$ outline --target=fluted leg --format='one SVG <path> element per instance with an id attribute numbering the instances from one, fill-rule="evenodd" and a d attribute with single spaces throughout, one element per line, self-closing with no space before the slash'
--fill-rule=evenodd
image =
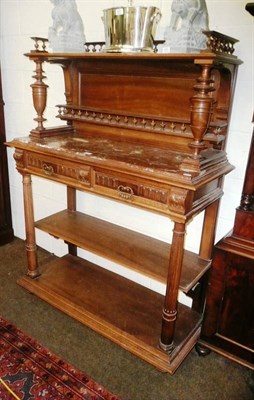
<path id="1" fill-rule="evenodd" d="M 24 206 L 25 219 L 26 235 L 26 250 L 27 254 L 28 268 L 27 275 L 34 278 L 40 275 L 38 267 L 37 256 L 37 250 L 35 238 L 34 216 L 33 203 L 32 191 L 31 178 L 31 174 L 24 174 L 23 177 L 23 184 Z"/>

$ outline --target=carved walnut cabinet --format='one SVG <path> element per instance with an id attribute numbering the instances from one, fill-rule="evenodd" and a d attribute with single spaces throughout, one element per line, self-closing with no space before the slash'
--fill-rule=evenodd
<path id="1" fill-rule="evenodd" d="M 214 350 L 233 360 L 254 370 L 254 134 L 253 132 L 250 148 L 240 205 L 236 210 L 234 225 L 232 231 L 230 232 L 214 246 L 213 253 L 213 258 L 207 294 L 207 298 L 200 341 L 197 348 L 200 353 L 207 354 L 205 348 Z"/>
<path id="2" fill-rule="evenodd" d="M 36 37 L 36 49 L 25 55 L 36 64 L 34 83 L 32 87 L 37 126 L 30 133 L 28 137 L 13 140 L 8 146 L 14 147 L 17 170 L 23 175 L 25 214 L 27 237 L 26 245 L 28 264 L 27 274 L 18 281 L 20 285 L 163 371 L 173 373 L 195 345 L 200 333 L 206 276 L 210 266 L 218 206 L 222 193 L 223 177 L 233 169 L 224 152 L 237 69 L 240 62 L 233 54 L 234 39 L 211 33 L 208 40 L 211 45 L 215 42 L 216 46 L 198 54 L 180 54 L 138 53 L 128 54 L 95 52 L 87 50 L 84 54 L 56 54 L 47 52 L 45 40 L 41 51 Z M 83 191 L 164 215 L 171 219 L 174 225 L 171 245 L 82 213 L 76 207 L 76 190 Z M 34 221 L 31 179 L 32 174 L 67 185 L 67 209 L 38 221 Z M 65 126 L 44 128 L 47 87 L 43 70 L 43 63 L 57 64 L 63 69 L 66 103 L 58 105 L 58 119 L 67 122 Z M 77 257 L 77 246 L 107 258 L 165 284 L 167 293 L 161 295 Z M 65 241 L 69 246 L 69 253 L 48 265 L 38 266 L 36 250 L 35 227 Z M 196 214 L 205 211 L 199 255 L 184 250 L 184 238 L 187 224 Z M 179 288 L 194 300 L 191 308 L 177 302 Z"/>

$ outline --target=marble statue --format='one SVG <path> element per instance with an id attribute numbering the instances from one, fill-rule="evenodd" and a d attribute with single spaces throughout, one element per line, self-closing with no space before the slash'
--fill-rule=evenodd
<path id="1" fill-rule="evenodd" d="M 180 53 L 181 52 L 196 52 L 206 48 L 206 41 L 207 39 L 203 32 L 209 30 L 209 20 L 207 8 L 205 0 L 173 0 L 171 8 L 172 14 L 170 24 L 165 33 L 165 38 L 164 49 L 169 49 L 170 52 Z"/>
<path id="2" fill-rule="evenodd" d="M 67 53 L 84 52 L 85 36 L 84 32 L 84 28 L 82 20 L 77 8 L 75 0 L 50 0 L 54 5 L 52 12 L 53 25 L 49 29 L 48 35 L 49 45 L 52 49 L 53 52 L 63 52 Z"/>

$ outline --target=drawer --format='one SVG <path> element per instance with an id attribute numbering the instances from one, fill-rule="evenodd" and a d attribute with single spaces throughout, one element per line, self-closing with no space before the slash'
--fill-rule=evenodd
<path id="1" fill-rule="evenodd" d="M 102 170 L 94 170 L 95 178 L 95 184 L 93 188 L 96 193 L 108 196 L 123 201 L 125 201 L 134 205 L 139 205 L 149 209 L 162 212 L 169 215 L 173 213 L 176 214 L 183 215 L 191 209 L 192 201 L 193 197 L 189 190 L 171 185 L 163 185 L 161 184 L 157 186 L 151 182 L 141 179 L 137 181 L 128 177 L 123 176 L 125 175 L 118 176 L 113 173 L 112 174 Z"/>
<path id="2" fill-rule="evenodd" d="M 32 173 L 55 180 L 60 181 L 67 184 L 73 184 L 76 186 L 91 186 L 92 176 L 92 168 L 83 164 L 72 162 L 67 162 L 64 160 L 60 160 L 42 155 L 38 155 L 33 153 L 26 153 L 26 168 Z"/>
<path id="3" fill-rule="evenodd" d="M 150 181 L 141 180 L 137 182 L 129 177 L 119 176 L 102 171 L 95 171 L 95 182 L 94 191 L 98 193 L 112 197 L 122 201 L 146 207 L 146 208 L 161 211 L 168 213 L 170 209 L 179 212 L 184 212 L 183 198 L 181 192 L 181 199 L 177 194 L 177 188 L 175 189 L 170 186 L 165 187 L 153 185 Z"/>

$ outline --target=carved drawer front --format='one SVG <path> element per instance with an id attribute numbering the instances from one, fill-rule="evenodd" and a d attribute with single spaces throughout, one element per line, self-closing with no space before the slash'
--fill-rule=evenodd
<path id="1" fill-rule="evenodd" d="M 97 171 L 95 174 L 95 191 L 101 193 L 106 194 L 124 201 L 134 202 L 142 204 L 147 204 L 153 205 L 157 208 L 167 208 L 169 191 L 160 187 L 152 186 L 150 183 L 140 182 L 137 183 L 128 179 L 107 174 L 107 173 Z"/>
<path id="2" fill-rule="evenodd" d="M 77 186 L 91 186 L 91 181 L 92 171 L 91 167 L 82 164 L 70 163 L 63 160 L 60 160 L 45 156 L 42 156 L 28 153 L 26 159 L 26 166 L 31 172 L 44 177 L 49 178 L 60 181 L 66 183 L 73 183 Z"/>

